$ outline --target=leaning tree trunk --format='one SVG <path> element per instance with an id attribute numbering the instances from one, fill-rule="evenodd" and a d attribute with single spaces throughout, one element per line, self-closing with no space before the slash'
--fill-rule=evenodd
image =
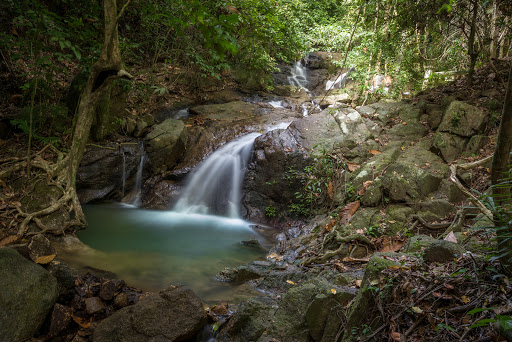
<path id="1" fill-rule="evenodd" d="M 470 34 L 468 41 L 468 54 L 470 57 L 470 66 L 468 74 L 468 87 L 471 88 L 473 84 L 474 73 L 476 62 L 478 56 L 478 52 L 475 48 L 475 42 L 476 28 L 477 30 L 476 24 L 478 9 L 478 0 L 473 0 L 473 13 L 471 25 Z"/>
<path id="2" fill-rule="evenodd" d="M 512 275 L 512 228 L 509 215 L 512 205 L 512 184 L 507 172 L 510 167 L 510 154 L 512 147 L 512 65 L 511 65 L 506 94 L 504 107 L 498 135 L 497 142 L 492 163 L 491 178 L 494 203 L 498 209 L 494 216 L 495 226 L 498 227 L 497 233 L 498 237 L 498 247 L 501 256 L 500 261 L 505 271 L 508 275 Z"/>

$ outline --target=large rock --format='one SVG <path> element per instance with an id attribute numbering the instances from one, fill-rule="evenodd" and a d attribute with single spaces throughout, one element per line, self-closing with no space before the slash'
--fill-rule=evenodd
<path id="1" fill-rule="evenodd" d="M 152 131 L 146 136 L 147 146 L 147 152 L 153 169 L 156 173 L 165 171 L 174 167 L 183 155 L 187 146 L 187 130 L 183 121 L 171 119 L 168 119 L 158 125 L 154 126 Z"/>
<path id="2" fill-rule="evenodd" d="M 77 173 L 77 192 L 81 203 L 85 203 L 110 197 L 115 196 L 115 192 L 121 190 L 123 182 L 123 173 L 125 177 L 125 181 L 135 174 L 140 160 L 141 154 L 137 142 L 130 141 L 121 145 L 113 144 L 107 144 L 104 146 L 93 146 L 87 149 L 82 160 Z"/>
<path id="3" fill-rule="evenodd" d="M 134 342 L 157 341 L 161 342 L 168 341 L 183 341 L 192 340 L 207 322 L 206 314 L 199 298 L 189 289 L 182 287 L 170 287 L 157 294 L 153 294 L 134 305 L 123 308 L 104 320 L 96 327 L 93 337 L 93 342 Z"/>
<path id="4" fill-rule="evenodd" d="M 0 341 L 11 342 L 25 341 L 31 338 L 39 329 L 55 303 L 57 298 L 57 281 L 50 273 L 40 266 L 27 260 L 17 252 L 9 248 L 0 248 L 0 333 Z"/>
<path id="5" fill-rule="evenodd" d="M 460 157 L 467 143 L 467 139 L 454 134 L 441 132 L 439 130 L 434 137 L 432 145 L 432 151 L 438 154 L 448 163 L 450 163 Z"/>
<path id="6" fill-rule="evenodd" d="M 442 132 L 447 132 L 459 135 L 465 137 L 470 137 L 481 132 L 488 120 L 488 114 L 476 107 L 460 101 L 452 101 L 446 110 L 438 130 Z"/>
<path id="7" fill-rule="evenodd" d="M 286 211 L 291 200 L 295 199 L 295 193 L 301 189 L 302 184 L 292 177 L 294 171 L 302 171 L 308 162 L 309 156 L 295 137 L 299 133 L 291 127 L 285 130 L 275 130 L 267 133 L 257 138 L 254 144 L 254 162 L 250 165 L 244 181 L 244 193 L 243 204 L 246 211 L 244 217 L 256 222 L 265 222 L 270 218 L 266 216 L 265 208 L 275 208 L 277 213 Z"/>

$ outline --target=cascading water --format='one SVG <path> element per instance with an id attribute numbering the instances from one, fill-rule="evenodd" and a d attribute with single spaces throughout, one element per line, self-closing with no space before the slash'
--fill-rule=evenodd
<path id="1" fill-rule="evenodd" d="M 337 88 L 344 88 L 347 84 L 349 77 L 350 73 L 354 71 L 355 70 L 354 68 L 350 68 L 349 70 L 337 77 L 335 81 L 327 80 L 325 89 L 326 91 Z"/>
<path id="2" fill-rule="evenodd" d="M 215 152 L 203 162 L 193 174 L 189 182 L 173 210 L 184 213 L 213 214 L 235 218 L 239 218 L 239 205 L 241 197 L 240 190 L 254 140 L 261 134 L 257 133 L 251 133 L 228 143 Z"/>
<path id="3" fill-rule="evenodd" d="M 138 207 L 140 204 L 140 196 L 142 189 L 142 182 L 143 170 L 145 161 L 145 157 L 144 146 L 143 142 L 140 142 L 139 147 L 139 151 L 140 159 L 136 174 L 135 184 L 131 192 L 125 197 L 123 197 L 122 201 L 123 203 Z M 123 187 L 123 195 L 124 193 L 124 185 Z"/>
<path id="4" fill-rule="evenodd" d="M 298 87 L 303 88 L 307 88 L 308 84 L 307 73 L 307 68 L 303 66 L 300 62 L 296 62 L 291 70 L 291 76 L 287 77 L 289 84 Z"/>
<path id="5" fill-rule="evenodd" d="M 125 195 L 126 179 L 126 157 L 124 151 L 125 150 L 121 148 L 122 160 L 122 197 L 126 196 Z"/>

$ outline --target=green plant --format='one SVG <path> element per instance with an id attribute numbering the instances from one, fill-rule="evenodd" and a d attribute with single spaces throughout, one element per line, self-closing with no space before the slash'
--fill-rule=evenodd
<path id="1" fill-rule="evenodd" d="M 277 209 L 275 207 L 271 206 L 267 206 L 265 209 L 265 214 L 266 216 L 271 218 L 276 217 Z"/>

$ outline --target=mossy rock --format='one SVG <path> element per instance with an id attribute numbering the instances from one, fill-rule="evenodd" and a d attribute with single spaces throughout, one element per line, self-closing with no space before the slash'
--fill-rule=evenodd
<path id="1" fill-rule="evenodd" d="M 468 141 L 466 138 L 461 137 L 454 134 L 441 132 L 438 131 L 434 137 L 432 147 L 432 151 L 438 154 L 448 163 L 450 163 L 456 159 L 460 157 L 465 148 Z"/>
<path id="2" fill-rule="evenodd" d="M 440 199 L 436 199 L 434 200 L 428 200 L 418 203 L 416 207 L 417 215 L 423 219 L 428 222 L 437 221 L 445 218 L 450 215 L 455 214 L 456 208 L 453 204 L 446 200 Z"/>
<path id="3" fill-rule="evenodd" d="M 414 253 L 421 252 L 424 248 L 437 241 L 437 239 L 430 236 L 424 235 L 415 235 L 410 238 L 405 245 L 402 250 L 405 253 Z"/>
<path id="4" fill-rule="evenodd" d="M 414 213 L 414 210 L 408 206 L 404 205 L 394 204 L 395 205 L 390 205 L 385 209 L 386 215 L 385 221 L 386 233 L 392 235 L 404 230 L 404 229 L 409 227 L 411 221 L 411 217 Z"/>
<path id="5" fill-rule="evenodd" d="M 425 261 L 430 262 L 436 262 L 443 263 L 452 261 L 457 258 L 461 256 L 464 252 L 464 248 L 458 244 L 444 240 L 438 240 L 425 247 L 423 257 Z"/>
<path id="6" fill-rule="evenodd" d="M 379 154 L 374 155 L 371 159 L 359 168 L 352 173 L 351 177 L 353 186 L 355 191 L 359 191 L 362 187 L 363 183 L 370 180 L 373 180 L 375 176 L 381 173 L 400 156 L 401 152 L 400 144 L 399 144 L 389 148 L 387 150 Z"/>
<path id="7" fill-rule="evenodd" d="M 454 134 L 465 137 L 470 137 L 481 132 L 488 120 L 488 114 L 476 107 L 461 101 L 452 101 L 446 110 L 441 123 L 438 129 L 441 132 L 445 132 Z"/>

